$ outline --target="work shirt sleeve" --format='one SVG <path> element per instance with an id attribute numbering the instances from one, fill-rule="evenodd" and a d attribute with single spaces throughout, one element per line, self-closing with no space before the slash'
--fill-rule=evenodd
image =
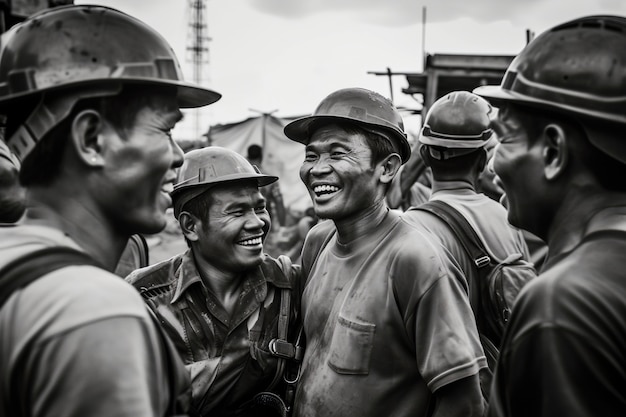
<path id="1" fill-rule="evenodd" d="M 404 256 L 397 260 L 394 270 L 402 272 L 403 279 L 396 281 L 400 284 L 396 290 L 399 303 L 405 317 L 406 330 L 412 337 L 415 348 L 416 360 L 419 371 L 432 393 L 448 384 L 478 373 L 480 369 L 486 367 L 487 363 L 480 342 L 473 313 L 469 304 L 467 288 L 459 270 L 424 240 L 419 258 Z"/>
<path id="2" fill-rule="evenodd" d="M 73 329 L 59 337 L 53 338 L 39 345 L 25 365 L 24 383 L 31 384 L 30 398 L 22 399 L 33 404 L 34 416 L 41 417 L 63 416 L 67 417 L 92 416 L 156 416 L 163 415 L 167 405 L 168 393 L 161 354 L 158 350 L 160 344 L 148 323 L 135 317 L 119 317 L 106 319 Z"/>

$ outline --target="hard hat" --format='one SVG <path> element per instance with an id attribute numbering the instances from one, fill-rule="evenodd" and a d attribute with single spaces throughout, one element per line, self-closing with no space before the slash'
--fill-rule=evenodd
<path id="1" fill-rule="evenodd" d="M 362 88 L 347 88 L 333 92 L 320 102 L 313 115 L 297 119 L 286 125 L 284 129 L 285 136 L 293 140 L 305 144 L 309 142 L 313 127 L 318 127 L 320 122 L 329 123 L 340 121 L 349 121 L 357 124 L 364 129 L 388 137 L 394 146 L 398 148 L 403 163 L 409 159 L 411 151 L 404 129 L 402 117 L 390 101 L 378 93 Z"/>
<path id="2" fill-rule="evenodd" d="M 68 115 L 76 102 L 82 98 L 110 96 L 118 94 L 124 84 L 170 86 L 176 90 L 180 108 L 191 108 L 210 104 L 220 99 L 221 95 L 214 91 L 184 82 L 181 69 L 172 49 L 164 38 L 153 29 L 142 22 L 117 10 L 101 6 L 73 5 L 49 9 L 37 14 L 18 24 L 2 35 L 0 58 L 0 111 L 5 113 L 23 99 L 36 98 L 39 103 L 23 125 L 7 142 L 15 154 L 22 160 L 30 153 L 38 141 Z M 41 101 L 42 94 L 70 90 L 70 94 L 54 94 L 54 100 Z"/>
<path id="3" fill-rule="evenodd" d="M 174 204 L 174 213 L 177 218 L 183 206 L 188 202 L 216 184 L 246 180 L 256 180 L 258 186 L 264 186 L 277 181 L 279 177 L 261 174 L 258 169 L 241 155 L 229 149 L 216 146 L 211 146 L 194 150 L 185 154 L 183 165 L 178 170 L 177 182 L 171 194 Z"/>
<path id="4" fill-rule="evenodd" d="M 626 18 L 618 16 L 588 16 L 569 21 L 551 28 L 529 43 L 511 63 L 504 76 L 500 86 L 485 86 L 476 88 L 473 92 L 488 99 L 496 106 L 503 101 L 522 105 L 547 109 L 583 118 L 622 124 L 626 124 Z M 594 145 L 608 154 L 626 163 L 626 153 L 615 137 L 601 134 L 593 134 L 588 137 Z M 582 126 L 589 131 L 594 129 L 582 121 Z"/>
<path id="5" fill-rule="evenodd" d="M 475 149 L 485 147 L 493 135 L 493 131 L 491 127 L 491 118 L 494 112 L 492 106 L 484 99 L 467 91 L 454 91 L 440 98 L 432 105 L 426 116 L 418 139 L 422 144 L 442 147 L 444 148 Z"/>
<path id="6" fill-rule="evenodd" d="M 213 103 L 221 97 L 219 93 L 183 81 L 182 71 L 172 48 L 158 32 L 139 20 L 117 10 L 102 6 L 74 5 L 47 9 L 14 26 L 2 36 L 2 52 L 0 58 L 0 109 L 9 107 L 13 100 L 31 95 L 62 88 L 114 81 L 128 83 L 165 85 L 177 88 L 180 107 L 185 108 L 197 107 Z"/>

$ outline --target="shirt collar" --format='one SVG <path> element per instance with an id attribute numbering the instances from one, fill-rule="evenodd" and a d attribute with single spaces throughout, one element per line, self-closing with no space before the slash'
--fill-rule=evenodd
<path id="1" fill-rule="evenodd" d="M 183 254 L 181 263 L 175 273 L 177 275 L 176 288 L 171 301 L 173 305 L 191 285 L 197 282 L 202 282 L 192 254 L 191 249 L 187 249 L 187 251 Z"/>
<path id="2" fill-rule="evenodd" d="M 258 299 L 262 301 L 267 293 L 267 283 L 271 284 L 279 288 L 291 288 L 291 283 L 284 273 L 274 273 L 275 269 L 269 267 L 270 262 L 277 262 L 265 254 L 263 263 L 247 272 L 245 278 L 245 285 L 253 289 Z M 183 254 L 181 263 L 176 271 L 177 279 L 175 291 L 170 303 L 175 303 L 189 287 L 197 282 L 203 284 L 198 270 L 195 263 L 192 251 L 189 249 Z"/>

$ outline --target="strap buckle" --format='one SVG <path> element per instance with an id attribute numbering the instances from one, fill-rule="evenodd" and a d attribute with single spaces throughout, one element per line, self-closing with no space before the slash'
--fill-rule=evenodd
<path id="1" fill-rule="evenodd" d="M 480 268 L 487 266 L 491 261 L 490 257 L 486 255 L 475 259 L 474 262 L 477 267 Z"/>
<path id="2" fill-rule="evenodd" d="M 289 359 L 296 358 L 296 348 L 293 344 L 286 341 L 286 340 L 277 339 L 273 339 L 269 342 L 268 347 L 272 354 L 278 357 Z"/>

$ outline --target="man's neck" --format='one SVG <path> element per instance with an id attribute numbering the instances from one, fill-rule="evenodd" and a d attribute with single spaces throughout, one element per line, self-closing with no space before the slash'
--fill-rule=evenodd
<path id="1" fill-rule="evenodd" d="M 230 271 L 225 271 L 216 267 L 194 252 L 195 263 L 203 283 L 208 290 L 214 295 L 231 317 L 241 293 L 242 274 Z"/>
<path id="2" fill-rule="evenodd" d="M 592 188 L 582 190 L 578 188 L 568 193 L 556 214 L 546 240 L 550 248 L 550 257 L 555 256 L 561 253 L 569 251 L 578 246 L 587 234 L 597 230 L 611 228 L 612 223 L 616 225 L 623 224 L 626 219 L 626 192 L 609 192 Z"/>
<path id="3" fill-rule="evenodd" d="M 72 239 L 85 251 L 110 271 L 114 270 L 127 243 L 129 236 L 120 233 L 116 233 L 114 229 L 95 208 L 85 201 L 71 193 L 64 193 L 57 188 L 47 188 L 43 187 L 29 191 L 29 206 L 23 220 L 24 224 L 32 224 L 48 226 L 61 231 Z"/>
<path id="4" fill-rule="evenodd" d="M 439 180 L 433 179 L 431 189 L 431 195 L 439 191 L 462 190 L 468 190 L 476 192 L 476 188 L 474 182 L 467 178 L 461 178 L 457 179 L 451 179 Z"/>
<path id="5" fill-rule="evenodd" d="M 340 244 L 348 244 L 360 238 L 369 234 L 371 230 L 379 225 L 386 217 L 389 211 L 389 209 L 383 199 L 376 204 L 361 212 L 357 215 L 349 218 L 334 221 L 337 231 L 337 239 Z"/>

